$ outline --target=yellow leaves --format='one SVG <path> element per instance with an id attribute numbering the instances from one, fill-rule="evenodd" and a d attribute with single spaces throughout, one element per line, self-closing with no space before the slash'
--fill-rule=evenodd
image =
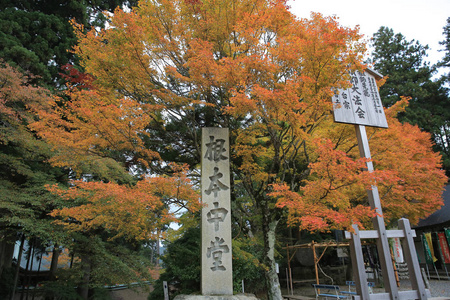
<path id="1" fill-rule="evenodd" d="M 273 185 L 274 192 L 270 195 L 277 198 L 277 206 L 288 208 L 289 214 L 288 219 L 291 224 L 310 230 L 327 230 L 331 228 L 349 228 L 354 220 L 363 226 L 369 224 L 374 212 L 369 209 L 367 201 L 366 190 L 373 184 L 377 184 L 381 198 L 384 217 L 389 222 L 407 216 L 413 223 L 437 209 L 442 203 L 441 194 L 446 178 L 440 164 L 440 156 L 432 151 L 429 133 L 421 132 L 417 127 L 406 123 L 402 124 L 395 119 L 395 115 L 406 105 L 407 99 L 397 105 L 387 110 L 389 129 L 380 129 L 368 128 L 368 132 L 375 171 L 371 172 L 364 171 L 366 159 L 354 159 L 359 155 L 353 129 L 347 125 L 335 125 L 330 119 L 320 123 L 308 143 L 311 161 L 309 177 L 305 179 L 302 186 L 294 191 L 286 185 L 281 184 Z M 330 136 L 332 140 L 322 139 Z"/>
<path id="2" fill-rule="evenodd" d="M 176 221 L 174 214 L 169 211 L 169 203 L 173 209 L 185 207 L 194 212 L 200 208 L 199 198 L 187 177 L 183 168 L 172 177 L 150 177 L 138 182 L 135 186 L 118 185 L 114 183 L 92 182 L 74 181 L 72 187 L 66 190 L 60 189 L 56 185 L 47 189 L 76 205 L 54 210 L 51 215 L 58 218 L 56 222 L 65 226 L 70 230 L 88 232 L 102 227 L 113 235 L 111 239 L 122 237 L 129 239 L 144 240 L 154 238 L 158 228 L 168 223 Z"/>
<path id="3" fill-rule="evenodd" d="M 386 110 L 389 126 L 388 130 L 379 130 L 373 133 L 371 147 L 372 155 L 376 161 L 375 165 L 378 169 L 385 170 L 390 169 L 399 180 L 389 183 L 380 182 L 379 189 L 382 197 L 383 212 L 388 218 L 395 219 L 407 216 L 412 224 L 417 223 L 419 219 L 433 212 L 442 205 L 442 190 L 447 181 L 445 174 L 441 167 L 441 156 L 437 153 L 433 152 L 431 146 L 431 138 L 429 133 L 423 132 L 417 127 L 407 123 L 401 124 L 395 117 L 398 111 L 403 110 L 408 100 L 404 99 L 397 104 Z"/>
<path id="4" fill-rule="evenodd" d="M 303 126 L 307 120 L 315 119 L 330 109 L 329 97 L 333 88 L 342 83 L 340 78 L 351 63 L 355 64 L 362 49 L 348 51 L 359 37 L 357 31 L 341 28 L 334 18 L 324 18 L 316 13 L 311 20 L 296 20 L 287 9 L 285 1 L 194 1 L 143 1 L 135 12 L 128 13 L 118 10 L 111 20 L 111 28 L 98 33 L 92 32 L 80 36 L 80 43 L 75 52 L 82 57 L 87 71 L 95 77 L 99 86 L 115 88 L 109 92 L 131 97 L 136 95 L 168 107 L 178 105 L 188 109 L 190 102 L 201 101 L 211 104 L 211 95 L 219 89 L 228 91 L 234 96 L 230 99 L 231 105 L 225 111 L 241 117 L 256 111 L 266 121 L 275 124 L 280 121 L 293 123 L 296 128 Z M 177 83 L 186 87 L 183 96 L 164 88 L 171 83 L 170 78 L 176 78 Z M 225 97 L 217 104 L 223 107 L 229 103 Z"/>
<path id="5" fill-rule="evenodd" d="M 172 130 L 170 136 L 183 132 L 165 125 L 187 123 L 194 137 L 200 126 L 214 124 L 236 126 L 232 132 L 232 157 L 235 168 L 248 191 L 256 194 L 269 191 L 271 183 L 278 183 L 272 196 L 277 197 L 279 206 L 290 208 L 290 222 L 299 222 L 303 228 L 324 230 L 328 228 L 349 227 L 354 219 L 361 219 L 374 213 L 366 206 L 365 190 L 377 181 L 386 195 L 394 195 L 395 201 L 388 201 L 394 216 L 413 200 L 421 203 L 420 209 L 431 210 L 438 199 L 426 200 L 424 195 L 443 178 L 438 171 L 438 157 L 430 154 L 426 138 L 420 134 L 408 135 L 407 130 L 417 131 L 392 121 L 392 130 L 370 132 L 377 143 L 372 152 L 378 171 L 371 173 L 361 171 L 366 161 L 359 158 L 353 131 L 333 123 L 331 113 L 332 105 L 330 100 L 334 90 L 348 85 L 348 70 L 363 69 L 362 59 L 365 49 L 357 29 L 341 27 L 336 18 L 313 14 L 310 19 L 297 20 L 288 10 L 285 1 L 245 0 L 159 0 L 141 2 L 133 12 L 116 11 L 107 30 L 82 33 L 82 27 L 78 32 L 79 44 L 75 51 L 81 58 L 86 71 L 93 77 L 87 86 L 69 85 L 68 94 L 71 100 L 65 105 L 54 101 L 55 114 L 41 113 L 42 121 L 33 126 L 61 152 L 53 163 L 75 167 L 83 164 L 112 167 L 111 161 L 104 161 L 105 156 L 150 170 L 156 160 L 162 159 L 157 151 L 171 149 L 172 145 L 162 143 L 160 147 L 152 144 L 163 139 L 150 134 Z M 192 198 L 190 189 L 164 177 L 146 179 L 139 188 L 156 197 L 144 201 L 150 210 L 164 210 L 157 199 L 178 203 L 178 198 Z M 413 173 L 422 181 L 431 177 L 430 185 L 413 184 Z M 387 110 L 388 117 L 392 119 L 404 103 Z M 98 213 L 82 220 L 86 223 L 104 218 Z M 145 214 L 137 212 L 134 221 L 144 225 Z M 180 137 L 181 141 L 195 149 L 197 142 Z M 407 143 L 413 143 L 415 150 L 405 151 Z M 72 210 L 80 216 L 88 212 Z M 133 203 L 131 198 L 122 201 Z M 131 194 L 137 191 L 122 191 Z"/>
<path id="6" fill-rule="evenodd" d="M 396 119 L 398 113 L 405 111 L 405 110 L 409 103 L 410 97 L 406 97 L 400 96 L 401 100 L 397 102 L 387 109 L 385 109 L 385 113 L 387 118 L 392 119 L 395 123 L 394 119 Z"/>
<path id="7" fill-rule="evenodd" d="M 335 148 L 335 144 L 326 139 L 318 139 L 313 142 L 313 150 L 317 156 L 314 162 L 310 164 L 310 175 L 297 192 L 293 191 L 285 184 L 276 184 L 272 186 L 274 190 L 270 195 L 278 199 L 277 203 L 278 207 L 287 207 L 289 212 L 288 220 L 291 225 L 298 225 L 301 229 L 314 230 L 325 230 L 341 228 L 350 228 L 353 222 L 364 222 L 375 213 L 368 206 L 366 202 L 366 190 L 376 183 L 383 182 L 390 185 L 398 179 L 387 170 L 371 172 L 363 171 L 367 159 L 353 159 L 344 152 Z"/>

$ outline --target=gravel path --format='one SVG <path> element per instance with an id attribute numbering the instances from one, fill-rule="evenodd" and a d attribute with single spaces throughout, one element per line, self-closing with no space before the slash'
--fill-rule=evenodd
<path id="1" fill-rule="evenodd" d="M 441 280 L 441 281 L 433 279 L 429 281 L 429 287 L 431 295 L 434 299 L 434 297 L 441 299 L 450 299 L 450 280 Z M 300 286 L 295 288 L 294 289 L 294 294 L 308 297 L 315 298 L 314 288 L 308 284 L 304 284 Z M 406 280 L 402 280 L 400 284 L 399 290 L 411 290 L 411 283 Z M 375 287 L 373 290 L 374 293 L 380 293 L 385 292 L 384 288 L 379 288 Z M 349 288 L 346 286 L 341 286 L 341 290 L 346 290 Z M 283 296 L 288 294 L 286 290 L 283 290 Z"/>
<path id="2" fill-rule="evenodd" d="M 447 299 L 450 299 L 450 281 L 448 280 L 430 280 L 429 283 L 429 288 L 432 297 L 443 297 Z M 409 281 L 401 281 L 401 289 L 403 288 L 407 290 L 411 289 L 411 285 Z"/>

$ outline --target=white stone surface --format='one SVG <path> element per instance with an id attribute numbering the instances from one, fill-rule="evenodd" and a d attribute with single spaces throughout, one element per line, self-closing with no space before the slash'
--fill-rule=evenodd
<path id="1" fill-rule="evenodd" d="M 202 174 L 201 179 L 202 201 L 204 205 L 202 212 L 202 246 L 201 257 L 202 261 L 201 274 L 201 289 L 202 295 L 233 295 L 232 272 L 232 249 L 231 226 L 230 187 L 230 173 L 229 160 L 230 156 L 229 147 L 229 137 L 227 128 L 202 128 Z M 221 298 L 210 298 L 213 299 L 223 299 Z"/>

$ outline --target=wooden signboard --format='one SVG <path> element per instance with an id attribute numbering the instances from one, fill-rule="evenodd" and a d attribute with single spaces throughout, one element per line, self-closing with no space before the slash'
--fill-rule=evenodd
<path id="1" fill-rule="evenodd" d="M 334 117 L 335 122 L 369 126 L 387 128 L 388 126 L 377 87 L 375 78 L 382 75 L 370 70 L 366 70 L 364 73 L 358 72 L 351 73 L 351 79 L 352 87 L 348 89 L 343 89 L 336 91 L 334 96 L 332 97 Z"/>

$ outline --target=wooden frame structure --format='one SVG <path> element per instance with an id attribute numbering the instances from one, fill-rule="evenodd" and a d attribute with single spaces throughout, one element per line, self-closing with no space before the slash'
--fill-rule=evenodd
<path id="1" fill-rule="evenodd" d="M 358 300 L 379 300 L 383 299 L 392 300 L 421 299 L 425 300 L 431 297 L 430 292 L 426 290 L 422 277 L 413 239 L 415 232 L 411 228 L 408 219 L 399 219 L 398 224 L 399 230 L 386 230 L 377 185 L 372 185 L 367 192 L 370 207 L 376 212 L 376 216 L 372 219 L 374 230 L 366 231 L 359 231 L 358 226 L 354 224 L 352 233 L 346 232 L 346 237 L 349 241 L 350 250 L 357 294 L 353 299 Z M 384 76 L 369 69 L 363 73 L 357 72 L 351 74 L 352 89 L 338 90 L 332 98 L 335 122 L 354 124 L 357 138 L 359 151 L 362 158 L 367 158 L 366 168 L 367 172 L 374 172 L 365 125 L 384 128 L 388 127 L 378 90 L 374 79 L 380 79 Z M 376 241 L 382 275 L 385 286 L 385 293 L 369 294 L 362 250 L 362 239 L 375 239 Z M 399 291 L 393 265 L 391 259 L 391 253 L 387 237 L 400 238 L 403 246 L 405 259 L 407 263 L 412 287 L 412 291 Z M 316 280 L 318 285 L 318 277 L 317 264 L 321 257 L 317 259 L 314 245 L 314 260 L 316 271 Z M 289 247 L 287 246 L 289 271 L 290 265 Z M 293 290 L 291 279 L 291 291 Z"/>
<path id="2" fill-rule="evenodd" d="M 401 218 L 398 222 L 398 226 L 401 230 L 387 230 L 385 234 L 386 238 L 393 238 L 397 237 L 401 239 L 404 252 L 405 260 L 408 266 L 412 290 L 408 291 L 399 291 L 395 288 L 398 294 L 397 298 L 394 297 L 392 292 L 373 294 L 369 294 L 367 283 L 367 279 L 365 271 L 361 243 L 362 239 L 380 239 L 380 233 L 375 230 L 359 231 L 356 225 L 353 226 L 355 233 L 345 232 L 345 237 L 350 240 L 350 252 L 353 264 L 352 265 L 355 278 L 357 295 L 352 298 L 356 300 L 363 299 L 426 299 L 431 297 L 430 291 L 426 289 L 421 274 L 418 259 L 415 250 L 414 242 L 413 238 L 416 236 L 415 231 L 411 229 L 408 219 Z"/>
<path id="3" fill-rule="evenodd" d="M 318 264 L 328 247 L 349 247 L 351 243 L 347 242 L 339 242 L 331 241 L 324 243 L 317 243 L 313 240 L 311 243 L 307 243 L 299 245 L 291 245 L 293 246 L 286 245 L 288 264 L 287 277 L 288 293 L 293 294 L 293 284 L 294 282 L 292 279 L 291 267 L 290 263 L 296 253 L 296 249 L 307 248 L 312 248 L 313 253 L 314 257 L 315 275 L 315 283 L 320 285 L 318 270 Z M 325 247 L 325 248 L 318 258 L 316 251 L 316 248 L 322 248 Z M 314 280 L 307 279 L 306 280 L 295 281 L 295 283 L 309 282 L 314 282 Z M 291 257 L 289 249 L 295 249 Z"/>
<path id="4" fill-rule="evenodd" d="M 395 300 L 418 299 L 425 300 L 431 297 L 429 290 L 426 290 L 421 274 L 414 243 L 415 231 L 411 229 L 409 220 L 405 219 L 399 219 L 398 224 L 399 230 L 386 230 L 377 186 L 373 186 L 367 191 L 370 207 L 375 210 L 377 214 L 373 219 L 373 225 L 376 230 L 359 231 L 357 224 L 353 224 L 353 233 L 345 232 L 345 237 L 349 240 L 349 244 L 341 243 L 335 243 L 315 244 L 314 242 L 296 247 L 299 248 L 313 247 L 315 269 L 316 273 L 316 283 L 319 284 L 317 265 L 324 253 L 317 259 L 315 247 L 344 246 L 349 245 L 356 288 L 357 295 L 353 297 L 356 300 Z M 362 250 L 362 239 L 375 239 L 377 246 L 382 274 L 385 284 L 385 293 L 369 294 Z M 398 289 L 396 276 L 392 262 L 388 238 L 396 238 L 400 238 L 403 246 L 405 259 L 407 263 L 412 286 L 412 290 L 408 291 L 399 291 Z M 361 156 L 369 159 L 366 163 L 367 171 L 372 172 L 373 167 L 365 126 L 361 125 L 355 125 L 359 149 Z M 289 245 L 287 248 L 289 273 L 291 269 L 290 264 Z M 289 274 L 290 282 L 290 289 L 293 293 L 292 278 L 292 274 Z"/>
<path id="5" fill-rule="evenodd" d="M 382 299 L 400 300 L 407 299 L 427 299 L 431 296 L 429 291 L 425 289 L 424 283 L 420 272 L 420 268 L 413 239 L 415 232 L 410 228 L 409 220 L 405 219 L 399 219 L 398 224 L 400 230 L 386 230 L 381 207 L 381 203 L 377 187 L 372 185 L 371 189 L 367 191 L 370 207 L 375 210 L 377 214 L 373 219 L 373 223 L 375 230 L 367 231 L 359 231 L 357 225 L 353 225 L 353 234 L 346 232 L 346 236 L 350 241 L 350 250 L 357 291 L 358 296 L 353 297 L 357 300 Z M 366 238 L 376 239 L 382 274 L 385 284 L 385 289 L 386 293 L 370 294 L 368 290 L 361 245 L 361 239 L 368 239 Z M 401 237 L 405 259 L 407 263 L 413 290 L 399 292 L 396 282 L 393 265 L 390 262 L 390 251 L 388 241 L 388 237 Z M 356 132 L 360 156 L 369 159 L 366 163 L 367 171 L 371 172 L 374 170 L 371 157 L 365 126 L 361 125 L 355 125 Z"/>

